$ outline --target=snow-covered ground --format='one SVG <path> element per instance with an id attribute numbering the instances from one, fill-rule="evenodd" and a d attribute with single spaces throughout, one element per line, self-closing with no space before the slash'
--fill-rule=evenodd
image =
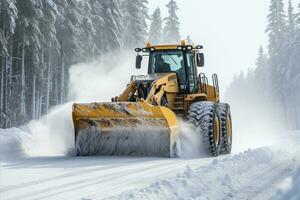
<path id="1" fill-rule="evenodd" d="M 79 157 L 57 156 L 42 156 L 26 157 L 22 150 L 27 149 L 31 139 L 30 135 L 18 129 L 0 130 L 1 157 L 0 184 L 0 200 L 25 199 L 82 199 L 183 199 L 299 199 L 300 168 L 300 147 L 296 144 L 300 144 L 300 132 L 286 132 L 282 145 L 262 147 L 234 153 L 230 155 L 213 158 L 202 157 L 198 158 L 179 158 L 175 159 L 155 158 L 120 157 Z"/>

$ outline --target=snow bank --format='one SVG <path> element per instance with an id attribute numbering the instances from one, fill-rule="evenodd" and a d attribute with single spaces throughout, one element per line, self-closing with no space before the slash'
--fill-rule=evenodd
<path id="1" fill-rule="evenodd" d="M 281 155 L 282 153 L 273 151 L 263 148 L 264 149 L 250 150 L 246 151 L 237 155 L 220 160 L 215 159 L 212 163 L 194 170 L 190 167 L 186 165 L 186 170 L 182 173 L 178 174 L 175 178 L 158 181 L 148 187 L 138 190 L 121 194 L 121 195 L 110 198 L 108 199 L 185 199 L 232 199 L 230 198 L 238 199 L 242 198 L 234 195 L 238 192 L 234 191 L 240 191 L 241 183 L 245 182 L 254 172 L 270 167 L 274 164 L 273 162 L 276 157 Z M 257 184 L 255 181 L 255 176 L 252 184 Z"/>
<path id="2" fill-rule="evenodd" d="M 288 181 L 286 185 L 285 183 L 285 187 L 281 188 L 277 193 L 272 199 L 275 200 L 299 200 L 300 198 L 300 169 L 299 167 L 297 171 L 292 178 L 286 179 L 292 181 Z"/>
<path id="3" fill-rule="evenodd" d="M 0 129 L 0 157 L 1 159 L 6 158 L 10 158 L 24 156 L 26 155 L 26 152 L 30 145 L 32 141 L 32 139 L 31 135 L 17 128 L 12 128 L 8 129 Z"/>

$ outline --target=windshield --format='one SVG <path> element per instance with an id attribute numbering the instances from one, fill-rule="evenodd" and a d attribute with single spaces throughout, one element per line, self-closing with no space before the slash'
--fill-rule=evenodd
<path id="1" fill-rule="evenodd" d="M 164 73 L 175 72 L 177 75 L 180 86 L 181 89 L 185 88 L 186 78 L 186 76 L 184 66 L 184 59 L 183 52 L 179 51 L 162 51 L 160 52 L 152 52 L 150 55 L 149 69 L 149 73 Z"/>
<path id="2" fill-rule="evenodd" d="M 179 51 L 165 51 L 163 52 L 155 52 L 151 53 L 150 57 L 150 61 L 149 72 L 152 73 L 161 73 L 176 72 L 182 68 L 183 68 L 184 64 L 183 57 L 183 53 Z"/>

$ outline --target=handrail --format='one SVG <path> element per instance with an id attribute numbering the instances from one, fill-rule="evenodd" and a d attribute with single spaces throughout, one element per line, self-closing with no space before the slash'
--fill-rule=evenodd
<path id="1" fill-rule="evenodd" d="M 216 91 L 215 92 L 217 97 L 217 93 L 219 93 L 219 85 L 218 78 L 217 74 L 213 74 L 212 76 L 213 84 L 214 87 Z"/>
<path id="2" fill-rule="evenodd" d="M 200 88 L 201 92 L 205 93 L 206 95 L 207 93 L 207 91 L 208 79 L 204 73 L 200 73 L 199 76 L 198 80 L 199 79 Z"/>

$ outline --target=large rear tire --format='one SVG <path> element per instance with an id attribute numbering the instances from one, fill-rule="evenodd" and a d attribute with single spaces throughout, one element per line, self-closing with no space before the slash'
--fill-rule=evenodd
<path id="1" fill-rule="evenodd" d="M 230 106 L 226 103 L 220 103 L 219 105 L 220 109 L 221 119 L 222 140 L 221 147 L 221 153 L 224 154 L 229 154 L 231 153 L 232 145 L 232 121 L 231 117 Z"/>
<path id="2" fill-rule="evenodd" d="M 188 122 L 189 122 L 200 128 L 203 140 L 203 144 L 207 154 L 211 156 L 218 156 L 220 152 L 220 148 L 222 143 L 221 130 L 221 124 L 220 113 L 218 105 L 212 102 L 196 102 L 191 105 L 188 112 L 187 118 Z"/>

